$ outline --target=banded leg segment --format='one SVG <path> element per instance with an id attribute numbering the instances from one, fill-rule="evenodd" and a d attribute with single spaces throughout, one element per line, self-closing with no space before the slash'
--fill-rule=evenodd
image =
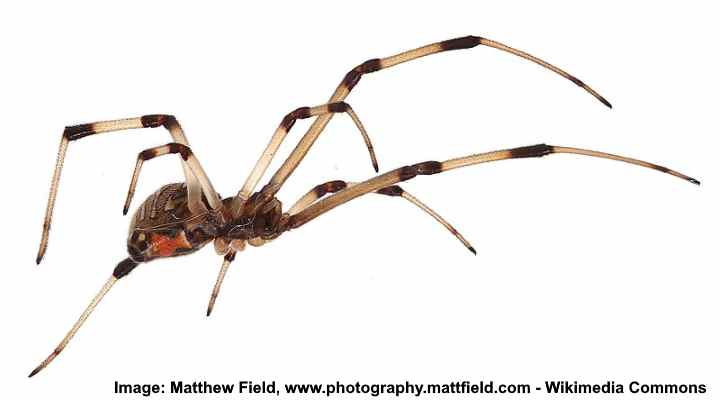
<path id="1" fill-rule="evenodd" d="M 213 210 L 218 210 L 222 207 L 222 203 L 209 178 L 205 172 L 197 158 L 188 146 L 178 143 L 168 143 L 168 144 L 144 150 L 138 154 L 136 165 L 134 170 L 124 208 L 122 213 L 126 214 L 132 199 L 143 163 L 156 157 L 171 154 L 179 154 L 190 170 L 193 177 L 197 180 L 204 195 Z M 198 213 L 194 210 L 206 210 L 201 198 L 188 200 L 188 206 L 193 213 Z"/>
<path id="2" fill-rule="evenodd" d="M 348 187 L 331 196 L 324 198 L 285 220 L 280 232 L 299 227 L 338 206 L 358 197 L 415 177 L 419 175 L 431 175 L 459 168 L 482 163 L 518 158 L 538 157 L 558 153 L 568 153 L 609 159 L 626 162 L 667 173 L 695 184 L 701 184 L 698 180 L 662 166 L 639 160 L 607 153 L 584 149 L 538 144 L 540 145 L 529 146 L 472 155 L 440 162 L 436 161 L 428 161 L 396 169 L 353 186 Z"/>
<path id="3" fill-rule="evenodd" d="M 206 313 L 206 316 L 210 316 L 212 312 L 222 284 L 230 265 L 235 259 L 236 251 L 231 249 L 228 253 L 225 254 L 222 265 L 211 294 Z"/>
<path id="4" fill-rule="evenodd" d="M 301 107 L 289 113 L 285 116 L 273 135 L 269 143 L 239 192 L 237 198 L 246 200 L 255 189 L 260 179 L 265 173 L 278 149 L 286 137 L 289 131 L 295 123 L 297 119 L 303 119 L 321 115 L 336 113 L 346 113 L 350 116 L 360 132 L 368 149 L 374 169 L 378 172 L 378 164 L 371 141 L 363 125 L 352 108 L 346 102 L 335 102 L 313 107 Z"/>
<path id="5" fill-rule="evenodd" d="M 93 135 L 109 132 L 132 129 L 164 127 L 168 130 L 174 142 L 189 144 L 180 125 L 173 115 L 146 115 L 141 117 L 97 122 L 66 127 L 61 138 L 55 167 L 52 179 L 44 221 L 40 245 L 35 263 L 39 264 L 43 257 L 47 248 L 54 207 L 57 196 L 60 178 L 69 142 Z M 188 186 L 188 196 L 192 199 L 200 199 L 199 185 L 187 166 L 183 162 L 183 169 Z"/>
<path id="6" fill-rule="evenodd" d="M 437 213 L 398 185 L 394 185 L 373 191 L 374 193 L 389 196 L 399 196 L 413 204 L 431 216 L 445 227 L 451 233 L 469 250 L 474 254 L 477 254 L 473 246 L 448 222 Z M 335 193 L 347 187 L 356 185 L 357 183 L 334 180 L 318 185 L 301 198 L 288 210 L 287 214 L 290 216 L 297 214 L 327 194 Z"/>
<path id="7" fill-rule="evenodd" d="M 129 258 L 120 262 L 116 267 L 112 275 L 93 299 L 72 327 L 50 355 L 33 370 L 29 375 L 30 378 L 35 375 L 43 369 L 57 357 L 64 349 L 93 311 L 102 299 L 117 281 L 130 273 L 138 265 Z"/>
<path id="8" fill-rule="evenodd" d="M 374 72 L 429 55 L 447 51 L 472 48 L 481 45 L 494 48 L 517 56 L 526 59 L 554 72 L 576 84 L 592 95 L 607 106 L 611 108 L 611 104 L 590 87 L 569 73 L 537 57 L 495 41 L 475 36 L 466 36 L 435 43 L 397 54 L 389 57 L 372 59 L 359 65 L 346 74 L 344 78 L 331 97 L 329 102 L 335 102 L 344 100 L 359 81 L 363 75 Z M 275 195 L 302 160 L 332 117 L 331 114 L 318 117 L 301 140 L 288 158 L 263 189 L 263 197 L 269 199 Z"/>

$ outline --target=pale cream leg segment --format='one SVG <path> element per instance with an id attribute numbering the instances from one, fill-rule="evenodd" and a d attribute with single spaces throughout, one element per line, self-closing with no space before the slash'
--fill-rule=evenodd
<path id="1" fill-rule="evenodd" d="M 232 240 L 229 245 L 230 249 L 225 256 L 223 262 L 221 269 L 216 280 L 209 302 L 206 314 L 206 316 L 210 316 L 214 307 L 214 305 L 219 294 L 220 289 L 230 265 L 234 259 L 237 252 L 242 252 L 245 248 L 245 240 Z"/>
<path id="2" fill-rule="evenodd" d="M 498 42 L 475 36 L 468 36 L 439 42 L 381 59 L 371 59 L 356 67 L 348 73 L 330 98 L 329 102 L 343 101 L 364 74 L 370 73 L 429 55 L 451 50 L 468 49 L 480 45 L 486 46 L 501 50 L 531 61 L 548 69 L 571 81 L 585 90 L 607 106 L 611 107 L 610 103 L 591 88 L 578 79 L 563 70 L 527 53 L 510 47 Z M 263 197 L 268 199 L 274 196 L 303 159 L 333 115 L 327 114 L 318 117 L 287 159 L 263 189 Z"/>
<path id="3" fill-rule="evenodd" d="M 474 247 L 464 238 L 462 234 L 458 231 L 448 222 L 436 212 L 399 186 L 395 185 L 374 191 L 373 193 L 389 196 L 399 196 L 421 209 L 440 223 L 451 233 L 469 250 L 474 254 L 476 254 Z M 335 193 L 347 187 L 355 186 L 358 183 L 346 182 L 337 180 L 327 182 L 316 186 L 301 198 L 285 213 L 289 216 L 297 214 L 327 194 Z"/>
<path id="4" fill-rule="evenodd" d="M 142 117 L 105 121 L 66 127 L 61 140 L 47 203 L 40 245 L 36 259 L 38 265 L 43 257 L 47 248 L 54 207 L 57 196 L 61 174 L 69 142 L 92 135 L 116 131 L 143 128 L 152 128 L 163 126 L 167 129 L 175 142 L 188 145 L 187 140 L 178 122 L 173 116 L 165 115 L 147 115 Z M 183 161 L 183 169 L 188 186 L 189 198 L 194 199 L 200 199 L 199 184 Z"/>
<path id="5" fill-rule="evenodd" d="M 211 314 L 222 284 L 228 269 L 231 263 L 235 257 L 235 251 L 231 250 L 224 257 L 222 266 L 215 283 L 209 302 L 206 313 L 206 316 L 210 316 Z"/>
<path id="6" fill-rule="evenodd" d="M 313 107 L 302 107 L 297 109 L 285 116 L 273 135 L 271 139 L 236 197 L 237 201 L 235 213 L 238 214 L 242 204 L 254 191 L 259 181 L 265 173 L 280 146 L 285 139 L 289 131 L 297 119 L 303 119 L 315 116 L 336 113 L 347 113 L 351 118 L 360 132 L 367 147 L 370 154 L 371 160 L 376 172 L 378 171 L 378 165 L 376 156 L 369 136 L 360 120 L 352 108 L 347 104 L 343 102 L 336 102 Z"/>
<path id="7" fill-rule="evenodd" d="M 221 209 L 222 203 L 209 178 L 190 148 L 182 144 L 176 143 L 171 143 L 145 150 L 139 153 L 126 200 L 124 210 L 126 213 L 132 199 L 143 162 L 159 156 L 170 154 L 179 154 L 186 163 L 195 179 L 199 182 L 200 187 L 212 209 L 217 210 Z M 188 206 L 193 214 L 198 214 L 207 210 L 200 199 L 188 199 Z"/>
<path id="8" fill-rule="evenodd" d="M 71 329 L 48 357 L 30 373 L 29 377 L 33 376 L 43 369 L 59 355 L 67 345 L 87 319 L 92 312 L 105 295 L 115 283 L 118 279 L 114 276 L 111 276 L 109 280 L 104 285 L 75 323 Z"/>
<path id="9" fill-rule="evenodd" d="M 296 214 L 289 217 L 285 222 L 284 230 L 294 229 L 314 219 L 330 210 L 355 198 L 415 177 L 419 175 L 431 175 L 462 167 L 488 162 L 518 158 L 539 157 L 556 153 L 569 153 L 615 160 L 629 163 L 664 172 L 699 185 L 699 181 L 686 175 L 659 165 L 626 157 L 590 150 L 539 144 L 540 145 L 529 146 L 472 155 L 453 159 L 442 162 L 428 161 L 396 169 L 342 190 L 332 196 L 322 199 Z"/>

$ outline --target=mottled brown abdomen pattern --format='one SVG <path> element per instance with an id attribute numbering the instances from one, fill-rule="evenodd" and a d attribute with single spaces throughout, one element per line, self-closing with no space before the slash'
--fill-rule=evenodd
<path id="1" fill-rule="evenodd" d="M 187 192 L 185 184 L 181 183 L 173 183 L 164 186 L 159 189 L 150 196 L 139 206 L 134 215 L 130 227 L 130 231 L 139 230 L 151 230 L 161 226 L 175 224 L 190 217 L 190 212 L 187 206 Z"/>

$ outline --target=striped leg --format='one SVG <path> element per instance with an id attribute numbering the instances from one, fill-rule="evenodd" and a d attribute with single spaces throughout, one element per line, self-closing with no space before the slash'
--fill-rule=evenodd
<path id="1" fill-rule="evenodd" d="M 351 107 L 346 102 L 335 102 L 313 107 L 302 107 L 295 110 L 286 115 L 276 130 L 266 148 L 242 187 L 237 196 L 239 199 L 246 200 L 254 190 L 258 182 L 265 173 L 278 149 L 286 137 L 289 131 L 297 119 L 303 119 L 323 115 L 335 113 L 346 113 L 350 116 L 362 135 L 369 152 L 373 166 L 376 172 L 378 171 L 378 164 L 371 141 L 364 127 Z"/>
<path id="2" fill-rule="evenodd" d="M 374 72 L 429 55 L 446 51 L 472 48 L 481 45 L 490 47 L 504 51 L 533 62 L 558 74 L 579 86 L 592 95 L 607 106 L 611 107 L 610 103 L 591 88 L 578 79 L 563 70 L 520 50 L 515 49 L 498 42 L 475 36 L 468 36 L 435 43 L 391 56 L 386 58 L 369 60 L 359 65 L 346 74 L 344 78 L 331 97 L 329 102 L 335 102 L 344 100 L 360 79 L 365 74 Z M 288 158 L 263 189 L 263 199 L 270 199 L 278 192 L 284 183 L 303 159 L 331 118 L 331 113 L 317 118 Z"/>
<path id="3" fill-rule="evenodd" d="M 230 265 L 234 259 L 236 254 L 236 250 L 231 250 L 225 254 L 221 268 L 212 291 L 206 313 L 206 316 L 210 316 L 214 307 L 217 298 L 223 281 L 228 270 Z"/>
<path id="4" fill-rule="evenodd" d="M 180 154 L 183 161 L 189 168 L 193 177 L 198 180 L 202 191 L 210 206 L 214 210 L 220 210 L 222 206 L 221 200 L 197 158 L 189 147 L 183 144 L 177 143 L 168 143 L 168 144 L 147 149 L 138 154 L 136 165 L 134 170 L 124 208 L 122 213 L 126 214 L 133 196 L 142 166 L 144 162 L 159 156 L 170 154 Z M 191 210 L 196 209 L 206 210 L 201 198 L 188 200 L 188 206 Z"/>
<path id="5" fill-rule="evenodd" d="M 57 357 L 61 353 L 102 299 L 117 281 L 130 273 L 130 272 L 139 265 L 129 258 L 119 263 L 114 270 L 112 275 L 93 299 L 72 327 L 50 355 L 33 370 L 29 375 L 30 378 L 35 375 L 43 369 Z"/>
<path id="6" fill-rule="evenodd" d="M 464 246 L 474 254 L 476 254 L 474 247 L 448 222 L 433 210 L 399 186 L 395 185 L 373 191 L 375 193 L 390 196 L 400 196 L 416 206 L 431 216 L 440 223 L 454 235 Z M 290 216 L 297 214 L 327 194 L 335 193 L 347 187 L 356 185 L 357 183 L 334 180 L 318 185 L 301 198 L 288 210 L 287 214 Z"/>
<path id="7" fill-rule="evenodd" d="M 141 117 L 97 122 L 66 127 L 62 135 L 49 194 L 40 245 L 36 260 L 38 265 L 42 259 L 47 247 L 54 207 L 65 157 L 69 142 L 92 135 L 116 131 L 143 128 L 154 128 L 162 126 L 168 130 L 174 142 L 188 145 L 188 142 L 180 125 L 173 115 L 146 115 Z M 198 182 L 183 161 L 183 169 L 188 185 L 189 199 L 200 199 L 200 188 Z"/>
<path id="8" fill-rule="evenodd" d="M 477 154 L 449 160 L 443 162 L 429 161 L 399 168 L 342 190 L 335 194 L 319 201 L 294 215 L 287 217 L 280 228 L 280 232 L 285 231 L 299 227 L 338 206 L 358 197 L 415 177 L 419 175 L 431 175 L 462 167 L 488 162 L 519 158 L 538 157 L 558 153 L 568 153 L 617 160 L 653 169 L 670 174 L 695 184 L 701 184 L 697 180 L 665 167 L 639 160 L 596 151 L 568 147 L 552 146 L 544 144 Z"/>

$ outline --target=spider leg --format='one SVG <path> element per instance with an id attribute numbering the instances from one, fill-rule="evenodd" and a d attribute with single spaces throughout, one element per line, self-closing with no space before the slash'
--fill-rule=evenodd
<path id="1" fill-rule="evenodd" d="M 147 149 L 139 153 L 137 159 L 124 207 L 123 213 L 126 214 L 134 194 L 141 169 L 144 162 L 159 156 L 170 154 L 180 154 L 183 161 L 189 168 L 193 177 L 198 180 L 199 184 L 204 195 L 213 210 L 219 210 L 222 206 L 221 201 L 212 184 L 209 178 L 206 174 L 197 158 L 189 147 L 183 144 L 177 143 L 168 143 L 168 144 Z M 201 198 L 196 199 L 189 199 L 188 206 L 193 213 L 206 210 Z"/>
<path id="2" fill-rule="evenodd" d="M 473 246 L 448 222 L 437 213 L 398 185 L 386 187 L 374 191 L 374 193 L 389 196 L 398 196 L 403 198 L 416 206 L 431 216 L 449 231 L 469 250 L 474 254 L 477 254 Z M 340 180 L 334 180 L 316 186 L 300 199 L 286 212 L 290 216 L 297 214 L 327 194 L 335 193 L 347 187 L 353 186 L 358 183 L 348 182 Z"/>
<path id="3" fill-rule="evenodd" d="M 236 250 L 232 249 L 225 254 L 221 268 L 212 291 L 211 295 L 207 309 L 206 316 L 210 316 L 214 307 L 214 305 L 219 294 L 220 289 L 228 269 L 230 265 L 235 258 Z"/>
<path id="4" fill-rule="evenodd" d="M 467 36 L 439 42 L 431 44 L 384 58 L 371 59 L 359 65 L 348 72 L 331 97 L 329 102 L 335 102 L 344 100 L 359 81 L 364 74 L 371 73 L 422 57 L 433 54 L 447 51 L 472 48 L 481 45 L 491 47 L 517 56 L 526 59 L 554 72 L 576 84 L 592 95 L 607 106 L 611 107 L 610 103 L 601 96 L 593 89 L 569 73 L 530 54 L 495 41 L 475 36 Z M 270 181 L 262 190 L 262 199 L 269 200 L 278 192 L 284 183 L 297 167 L 328 123 L 332 117 L 331 113 L 318 117 L 287 159 L 273 176 Z"/>
<path id="5" fill-rule="evenodd" d="M 662 166 L 639 160 L 597 151 L 567 147 L 539 144 L 536 145 L 477 154 L 459 158 L 447 160 L 443 162 L 433 161 L 428 161 L 396 169 L 342 190 L 309 206 L 296 214 L 286 217 L 282 222 L 278 233 L 299 227 L 338 206 L 358 197 L 415 177 L 419 175 L 430 175 L 476 164 L 517 158 L 540 157 L 551 154 L 562 153 L 568 153 L 610 159 L 629 163 L 653 169 L 670 174 L 695 184 L 701 184 L 698 180 Z"/>
<path id="6" fill-rule="evenodd" d="M 117 281 L 131 272 L 138 264 L 133 261 L 129 258 L 119 262 L 112 275 L 93 299 L 72 327 L 50 355 L 29 374 L 29 378 L 35 375 L 43 369 L 57 357 L 61 353 L 102 299 Z"/>
<path id="7" fill-rule="evenodd" d="M 313 107 L 301 107 L 287 114 L 280 123 L 272 137 L 255 166 L 243 185 L 236 198 L 246 200 L 254 190 L 262 176 L 264 175 L 278 149 L 286 137 L 289 131 L 295 123 L 297 119 L 303 119 L 323 115 L 335 113 L 346 113 L 350 116 L 360 132 L 368 149 L 374 169 L 378 172 L 378 164 L 371 141 L 363 125 L 352 108 L 346 102 L 334 102 Z"/>
<path id="8" fill-rule="evenodd" d="M 116 131 L 143 128 L 154 128 L 162 126 L 168 130 L 174 141 L 188 146 L 188 142 L 180 125 L 173 115 L 146 115 L 141 117 L 97 122 L 65 127 L 59 147 L 54 173 L 52 179 L 44 221 L 41 240 L 36 260 L 37 265 L 41 261 L 47 248 L 55 201 L 57 196 L 60 178 L 69 142 L 93 135 Z M 183 160 L 183 169 L 188 186 L 188 198 L 200 200 L 200 185 Z"/>

